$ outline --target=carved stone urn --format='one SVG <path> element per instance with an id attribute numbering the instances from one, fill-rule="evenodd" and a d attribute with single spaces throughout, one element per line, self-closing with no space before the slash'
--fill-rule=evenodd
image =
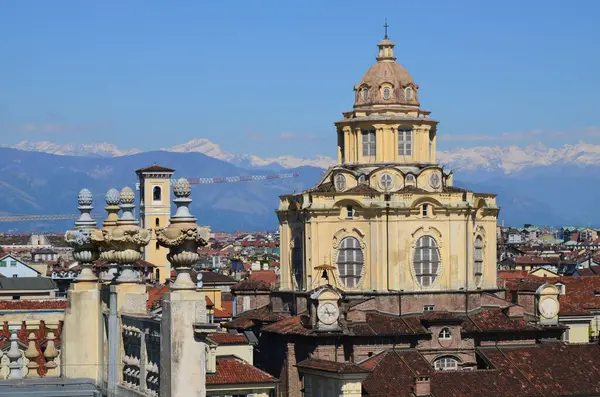
<path id="1" fill-rule="evenodd" d="M 92 218 L 90 213 L 93 208 L 92 204 L 93 202 L 92 193 L 87 189 L 82 189 L 78 195 L 78 200 L 80 215 L 78 219 L 75 223 L 74 228 L 66 232 L 65 236 L 65 240 L 73 249 L 73 257 L 78 263 L 81 269 L 75 281 L 78 282 L 96 282 L 98 279 L 92 271 L 93 262 L 99 258 L 99 247 L 92 239 L 92 233 L 97 230 L 96 223 Z"/>
<path id="2" fill-rule="evenodd" d="M 104 240 L 103 230 L 111 231 L 115 229 L 117 225 L 120 200 L 120 194 L 118 190 L 114 189 L 110 189 L 105 196 L 105 200 L 106 204 L 105 209 L 107 211 L 108 215 L 102 225 L 102 230 L 99 230 L 93 233 L 92 238 L 101 248 L 100 257 L 107 265 L 108 269 L 101 274 L 101 281 L 108 282 L 115 280 L 118 270 L 118 265 L 115 259 L 115 251 L 113 247 Z"/>
<path id="3" fill-rule="evenodd" d="M 157 240 L 160 245 L 169 249 L 169 253 L 167 258 L 176 272 L 176 278 L 170 287 L 173 290 L 189 289 L 191 290 L 196 289 L 196 284 L 192 281 L 190 273 L 193 265 L 197 263 L 199 259 L 198 248 L 207 244 L 208 236 L 208 230 L 197 226 L 195 217 L 190 214 L 189 209 L 191 202 L 191 187 L 188 181 L 184 178 L 180 178 L 173 185 L 173 189 L 175 197 L 174 202 L 177 207 L 175 215 L 171 216 L 169 226 L 165 228 L 159 228 L 155 229 Z"/>
<path id="4" fill-rule="evenodd" d="M 102 235 L 103 245 L 107 253 L 107 260 L 111 260 L 119 265 L 120 274 L 116 280 L 117 283 L 136 283 L 140 281 L 139 277 L 134 270 L 136 262 L 142 258 L 142 248 L 148 244 L 151 236 L 149 231 L 139 227 L 138 223 L 133 214 L 135 195 L 131 188 L 125 186 L 120 193 L 120 207 L 122 212 L 114 228 L 102 228 Z"/>

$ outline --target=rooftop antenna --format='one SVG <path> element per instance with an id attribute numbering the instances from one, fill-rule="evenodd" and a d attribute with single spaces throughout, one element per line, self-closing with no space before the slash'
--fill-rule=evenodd
<path id="1" fill-rule="evenodd" d="M 385 24 L 383 25 L 385 34 L 384 35 L 384 39 L 388 39 L 388 28 L 389 26 L 387 22 L 387 18 L 385 18 Z"/>

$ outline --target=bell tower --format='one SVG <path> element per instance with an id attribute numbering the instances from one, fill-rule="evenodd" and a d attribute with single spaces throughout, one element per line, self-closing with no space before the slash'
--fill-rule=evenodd
<path id="1" fill-rule="evenodd" d="M 167 258 L 168 249 L 160 246 L 157 241 L 155 229 L 167 227 L 171 212 L 170 185 L 174 170 L 154 164 L 148 167 L 136 170 L 139 179 L 140 199 L 140 217 L 141 227 L 152 231 L 150 243 L 144 249 L 144 260 L 156 265 L 155 278 L 158 282 L 163 283 L 170 277 L 170 264 Z"/>

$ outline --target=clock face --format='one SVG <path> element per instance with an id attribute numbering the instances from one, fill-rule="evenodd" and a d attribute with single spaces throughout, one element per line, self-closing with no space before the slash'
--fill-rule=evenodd
<path id="1" fill-rule="evenodd" d="M 438 173 L 434 173 L 432 174 L 431 174 L 429 179 L 430 185 L 434 188 L 438 188 L 440 185 L 440 177 Z"/>
<path id="2" fill-rule="evenodd" d="M 339 315 L 339 311 L 338 307 L 334 304 L 330 302 L 326 302 L 319 305 L 317 310 L 317 314 L 319 319 L 322 323 L 326 325 L 330 325 L 334 324 L 337 320 Z"/>
<path id="3" fill-rule="evenodd" d="M 548 298 L 542 301 L 539 305 L 539 309 L 542 316 L 548 319 L 555 317 L 558 311 L 558 305 L 557 303 L 554 299 Z"/>

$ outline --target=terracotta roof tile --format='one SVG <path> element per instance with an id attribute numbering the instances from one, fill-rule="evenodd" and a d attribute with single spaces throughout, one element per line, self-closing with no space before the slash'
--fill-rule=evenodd
<path id="1" fill-rule="evenodd" d="M 215 319 L 230 319 L 232 318 L 232 314 L 222 310 L 218 308 L 213 308 L 213 314 Z"/>
<path id="2" fill-rule="evenodd" d="M 206 374 L 206 382 L 207 386 L 216 385 L 243 384 L 254 383 L 275 383 L 278 381 L 274 377 L 242 360 L 235 357 L 218 357 L 216 361 L 216 374 Z"/>
<path id="3" fill-rule="evenodd" d="M 147 167 L 141 168 L 135 171 L 136 173 L 149 172 L 174 172 L 174 170 L 166 167 L 161 166 L 157 164 L 153 164 L 153 165 Z"/>
<path id="4" fill-rule="evenodd" d="M 68 305 L 68 301 L 65 299 L 55 299 L 41 300 L 27 299 L 25 300 L 0 300 L 0 311 L 11 310 L 18 310 L 22 311 L 27 310 L 29 311 L 34 310 L 65 310 Z"/>
<path id="5" fill-rule="evenodd" d="M 213 342 L 220 345 L 246 344 L 248 344 L 248 341 L 245 335 L 241 333 L 233 334 L 222 332 L 218 333 L 213 333 L 208 335 L 207 338 Z"/>

